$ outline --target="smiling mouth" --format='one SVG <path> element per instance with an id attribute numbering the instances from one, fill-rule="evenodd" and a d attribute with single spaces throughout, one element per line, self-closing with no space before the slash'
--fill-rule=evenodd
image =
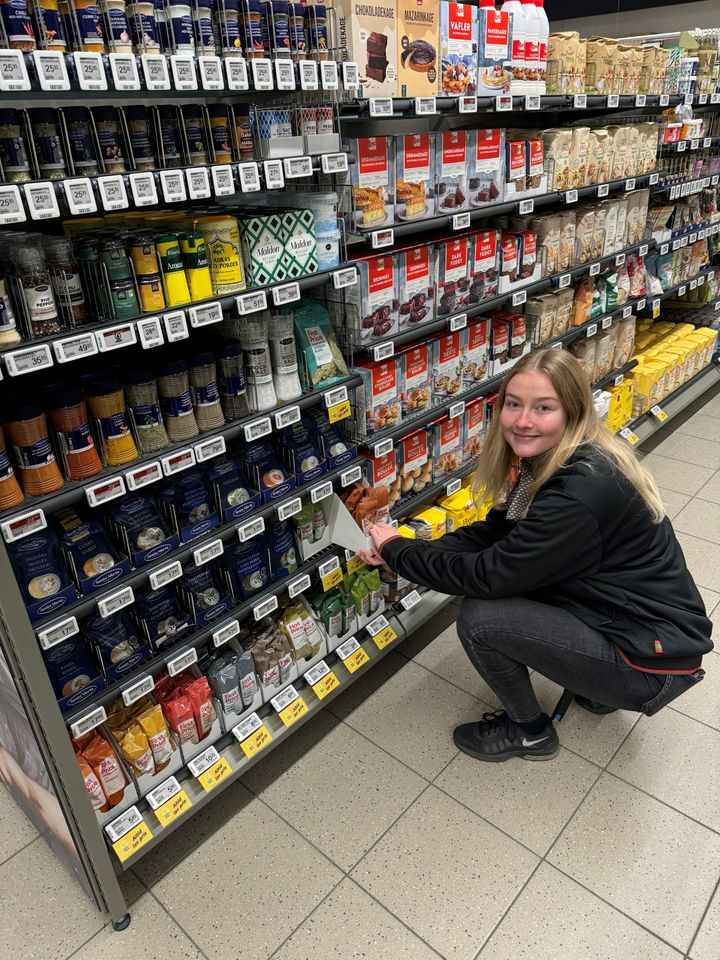
<path id="1" fill-rule="evenodd" d="M 524 435 L 513 433 L 513 436 L 517 439 L 524 440 L 539 439 L 539 435 Z"/>

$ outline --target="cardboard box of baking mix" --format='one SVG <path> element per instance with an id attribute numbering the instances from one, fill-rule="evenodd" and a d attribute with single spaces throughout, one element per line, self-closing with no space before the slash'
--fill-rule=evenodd
<path id="1" fill-rule="evenodd" d="M 401 331 L 432 320 L 434 316 L 435 301 L 434 270 L 434 249 L 430 244 L 398 252 L 395 256 L 397 263 L 397 283 L 399 306 L 399 327 Z"/>
<path id="2" fill-rule="evenodd" d="M 366 97 L 391 97 L 397 95 L 398 53 L 397 44 L 398 0 L 386 0 L 359 2 L 355 0 L 335 0 L 333 6 L 335 10 L 340 58 L 344 62 L 358 63 L 360 84 Z"/>
<path id="3" fill-rule="evenodd" d="M 398 14 L 397 30 L 398 40 L 397 60 L 398 66 L 398 95 L 402 97 L 433 96 L 438 92 L 438 62 L 440 5 L 439 0 L 398 0 L 397 6 Z"/>
<path id="4" fill-rule="evenodd" d="M 426 133 L 418 134 L 402 134 L 396 137 L 396 151 L 395 216 L 400 221 L 414 221 L 433 216 L 435 211 L 435 198 L 432 185 L 434 162 L 433 135 Z"/>
<path id="5" fill-rule="evenodd" d="M 478 84 L 478 96 L 494 96 L 509 92 L 512 75 L 511 62 L 512 46 L 513 14 L 490 7 L 479 9 Z"/>
<path id="6" fill-rule="evenodd" d="M 354 344 L 365 344 L 380 340 L 398 333 L 397 285 L 395 257 L 392 253 L 379 256 L 357 261 L 358 275 L 358 283 L 346 289 L 344 327 L 349 331 Z"/>
<path id="7" fill-rule="evenodd" d="M 454 213 L 466 209 L 468 205 L 468 170 L 475 139 L 472 131 L 453 130 L 440 132 L 436 138 L 435 189 L 437 200 L 437 213 L 450 212 Z"/>
<path id="8" fill-rule="evenodd" d="M 459 97 L 477 94 L 477 68 L 478 8 L 474 6 L 441 0 L 440 7 L 440 33 L 441 69 L 438 86 L 438 95 Z"/>
<path id="9" fill-rule="evenodd" d="M 463 416 L 442 419 L 432 426 L 433 436 L 433 447 L 432 451 L 433 461 L 433 482 L 437 482 L 448 474 L 453 472 L 461 467 L 463 462 Z"/>
<path id="10" fill-rule="evenodd" d="M 349 140 L 349 145 L 353 161 L 350 167 L 350 177 L 353 187 L 353 217 L 352 228 L 362 230 L 374 230 L 394 223 L 394 188 L 395 174 L 393 137 L 368 137 Z"/>

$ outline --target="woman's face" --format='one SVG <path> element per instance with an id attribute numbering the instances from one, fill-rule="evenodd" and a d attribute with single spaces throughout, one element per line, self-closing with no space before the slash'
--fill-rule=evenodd
<path id="1" fill-rule="evenodd" d="M 503 407 L 500 413 L 500 425 L 505 440 L 519 457 L 534 458 L 552 449 L 558 445 L 564 434 L 567 423 L 567 415 L 549 378 L 541 371 L 531 370 L 514 376 L 508 384 Z"/>

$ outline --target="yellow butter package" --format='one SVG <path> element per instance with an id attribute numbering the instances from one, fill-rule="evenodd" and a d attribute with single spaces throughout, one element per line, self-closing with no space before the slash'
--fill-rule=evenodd
<path id="1" fill-rule="evenodd" d="M 412 528 L 405 524 L 400 524 L 397 528 L 397 533 L 404 538 L 411 539 L 416 539 L 415 532 Z"/>
<path id="2" fill-rule="evenodd" d="M 446 532 L 450 533 L 464 526 L 467 526 L 477 521 L 477 510 L 470 490 L 461 490 L 450 496 L 439 499 L 438 504 L 447 514 Z"/>
<path id="3" fill-rule="evenodd" d="M 446 531 L 446 527 L 447 519 L 445 511 L 438 507 L 430 507 L 419 510 L 412 514 L 409 525 L 415 528 L 417 538 L 436 540 L 443 536 Z"/>

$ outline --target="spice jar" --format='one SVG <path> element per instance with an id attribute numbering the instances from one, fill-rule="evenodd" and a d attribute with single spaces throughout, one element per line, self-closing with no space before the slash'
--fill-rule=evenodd
<path id="1" fill-rule="evenodd" d="M 87 400 L 90 411 L 98 423 L 104 447 L 104 459 L 108 466 L 118 466 L 134 461 L 139 455 L 129 427 L 124 394 L 119 380 L 112 378 L 106 378 L 101 382 L 96 382 L 89 387 Z"/>
<path id="2" fill-rule="evenodd" d="M 63 479 L 57 464 L 48 435 L 47 421 L 44 412 L 39 404 L 30 403 L 25 405 L 13 405 L 13 418 L 5 423 L 6 432 L 18 471 L 21 485 L 25 494 L 29 496 L 38 496 L 56 491 L 63 486 Z"/>
<path id="3" fill-rule="evenodd" d="M 173 233 L 168 233 L 155 238 L 155 244 L 163 275 L 168 306 L 178 306 L 190 303 L 191 299 L 180 250 L 178 235 Z"/>
<path id="4" fill-rule="evenodd" d="M 179 125 L 178 112 L 176 106 L 159 106 L 157 110 L 160 123 L 161 138 L 162 164 L 167 168 L 182 166 L 182 155 L 183 151 Z"/>
<path id="5" fill-rule="evenodd" d="M 124 141 L 117 109 L 111 106 L 96 107 L 93 110 L 101 151 L 105 173 L 122 173 L 126 171 Z"/>
<path id="6" fill-rule="evenodd" d="M 247 388 L 243 364 L 243 357 L 241 345 L 236 342 L 228 342 L 220 349 L 218 363 L 218 390 L 225 419 L 229 422 L 239 419 L 250 413 L 247 396 Z"/>
<path id="7" fill-rule="evenodd" d="M 240 25 L 239 0 L 224 0 L 223 4 L 214 3 L 214 20 L 223 54 L 234 53 L 240 56 Z"/>
<path id="8" fill-rule="evenodd" d="M 109 280 L 113 281 L 130 279 L 132 275 L 131 269 L 124 242 L 116 238 L 111 238 L 103 241 L 97 245 L 99 261 L 103 263 Z"/>
<path id="9" fill-rule="evenodd" d="M 161 369 L 157 381 L 159 398 L 168 436 L 172 442 L 180 442 L 197 436 L 199 431 L 193 408 L 189 387 L 188 370 L 183 360 L 167 362 Z"/>
<path id="10" fill-rule="evenodd" d="M 232 159 L 232 154 L 230 142 L 230 128 L 228 116 L 228 107 L 224 104 L 211 104 L 208 108 L 213 145 L 216 163 L 230 163 Z"/>
<path id="11" fill-rule="evenodd" d="M 172 37 L 174 52 L 181 53 L 194 53 L 194 40 L 191 5 L 180 0 L 169 0 L 169 15 L 170 19 L 169 26 Z"/>
<path id="12" fill-rule="evenodd" d="M 36 41 L 28 9 L 24 0 L 4 0 L 0 5 L 0 10 L 2 17 L 9 48 L 29 52 L 36 49 Z"/>
<path id="13" fill-rule="evenodd" d="M 74 0 L 74 4 L 77 15 L 77 23 L 80 35 L 82 51 L 105 53 L 106 51 L 101 21 L 101 14 L 96 0 Z"/>
<path id="14" fill-rule="evenodd" d="M 134 283 L 131 279 L 114 281 L 110 286 L 111 307 L 114 319 L 121 320 L 129 320 L 135 318 L 139 312 L 138 300 Z"/>
<path id="15" fill-rule="evenodd" d="M 265 55 L 262 24 L 263 23 L 262 6 L 259 0 L 243 0 L 240 11 L 240 25 L 243 53 L 246 58 L 264 58 Z"/>
<path id="16" fill-rule="evenodd" d="M 86 302 L 80 278 L 79 265 L 71 243 L 66 237 L 45 238 L 44 245 L 57 303 L 66 325 L 75 326 L 87 322 Z"/>
<path id="17" fill-rule="evenodd" d="M 183 105 L 181 109 L 189 151 L 189 165 L 204 165 L 208 163 L 207 139 L 207 131 L 204 111 L 201 105 L 197 104 Z"/>
<path id="18" fill-rule="evenodd" d="M 305 22 L 304 18 L 305 10 L 305 5 L 301 3 L 290 3 L 287 5 L 289 25 L 288 26 L 290 42 L 290 48 L 293 60 L 303 60 L 307 59 L 307 43 L 305 31 Z"/>
<path id="19" fill-rule="evenodd" d="M 211 55 L 215 53 L 215 41 L 212 16 L 212 5 L 211 0 L 198 0 L 198 5 L 193 7 L 192 13 L 195 44 L 197 52 L 201 55 Z"/>
<path id="20" fill-rule="evenodd" d="M 136 170 L 153 170 L 157 165 L 154 155 L 150 137 L 150 120 L 146 107 L 141 105 L 124 107 L 124 111 L 130 135 L 130 149 Z"/>
<path id="21" fill-rule="evenodd" d="M 254 160 L 254 147 L 252 131 L 252 126 L 250 120 L 249 107 L 241 105 L 233 105 L 235 120 L 236 138 L 238 146 L 238 158 L 240 162 Z"/>
<path id="22" fill-rule="evenodd" d="M 191 397 L 199 430 L 205 431 L 220 428 L 225 422 L 219 398 L 216 365 L 213 353 L 207 352 L 198 355 L 192 359 L 189 368 L 189 380 Z"/>
<path id="23" fill-rule="evenodd" d="M 58 0 L 29 0 L 28 8 L 33 15 L 36 32 L 43 48 L 62 53 L 66 53 L 67 45 L 58 7 Z"/>
<path id="24" fill-rule="evenodd" d="M 305 9 L 305 29 L 308 43 L 310 58 L 317 61 L 325 61 L 329 58 L 327 31 L 327 14 L 325 5 L 314 5 Z"/>
<path id="25" fill-rule="evenodd" d="M 159 274 L 159 266 L 153 236 L 149 233 L 143 232 L 134 235 L 127 240 L 127 251 L 132 261 L 136 277 L 151 276 Z"/>
<path id="26" fill-rule="evenodd" d="M 20 504 L 24 498 L 6 450 L 3 430 L 0 426 L 0 510 L 7 510 Z"/>
<path id="27" fill-rule="evenodd" d="M 24 123 L 20 111 L 7 109 L 0 111 L 0 159 L 6 182 L 26 182 L 32 179 L 30 171 L 30 164 L 26 148 Z"/>
<path id="28" fill-rule="evenodd" d="M 57 444 L 67 480 L 82 480 L 98 474 L 103 468 L 96 449 L 89 423 L 85 401 L 80 389 L 69 389 L 53 398 L 53 404 L 48 413 L 50 422 L 56 433 Z"/>
<path id="29" fill-rule="evenodd" d="M 240 251 L 238 220 L 232 216 L 206 216 L 197 219 L 196 226 L 202 233 L 205 239 L 210 267 L 214 294 L 218 296 L 222 296 L 243 291 L 246 287 Z"/>
<path id="30" fill-rule="evenodd" d="M 11 254 L 16 273 L 21 283 L 24 303 L 32 336 L 46 336 L 57 332 L 61 329 L 57 307 L 44 254 L 40 246 L 32 243 L 27 243 L 13 249 Z"/>
<path id="31" fill-rule="evenodd" d="M 160 48 L 156 18 L 155 6 L 152 0 L 146 0 L 146 2 L 139 2 L 127 5 L 126 12 L 132 41 L 138 53 L 158 53 Z"/>
<path id="32" fill-rule="evenodd" d="M 244 355 L 249 404 L 253 412 L 271 409 L 278 403 L 273 383 L 272 368 L 266 320 L 258 318 L 241 318 L 237 326 Z"/>
<path id="33" fill-rule="evenodd" d="M 69 135 L 70 149 L 74 170 L 78 175 L 87 176 L 97 175 L 100 171 L 97 149 L 92 127 L 92 116 L 87 108 L 77 107 L 70 107 L 64 109 Z"/>
<path id="34" fill-rule="evenodd" d="M 213 294 L 213 290 L 205 239 L 201 232 L 186 232 L 179 235 L 180 250 L 192 300 L 197 301 L 210 298 Z"/>
<path id="35" fill-rule="evenodd" d="M 289 59 L 291 55 L 290 49 L 288 5 L 286 0 L 262 0 L 263 13 L 262 24 L 265 28 L 263 32 L 265 56 L 272 58 Z"/>
<path id="36" fill-rule="evenodd" d="M 125 391 L 129 415 L 135 430 L 140 451 L 145 454 L 161 450 L 168 446 L 170 441 L 164 425 L 154 376 L 149 369 L 142 369 L 137 371 L 133 371 L 128 375 Z"/>
<path id="37" fill-rule="evenodd" d="M 10 344 L 20 342 L 21 338 L 16 325 L 16 319 L 11 300 L 6 290 L 6 284 L 5 277 L 0 276 L 0 344 Z"/>
<path id="38" fill-rule="evenodd" d="M 142 312 L 151 313 L 164 309 L 166 305 L 164 293 L 161 278 L 159 274 L 138 277 L 138 290 Z"/>
<path id="39" fill-rule="evenodd" d="M 301 396 L 302 390 L 299 377 L 293 321 L 292 314 L 270 314 L 268 318 L 268 333 L 272 363 L 273 375 L 273 381 L 278 402 L 289 402 Z"/>
<path id="40" fill-rule="evenodd" d="M 126 13 L 126 0 L 99 0 L 100 11 L 103 16 L 103 31 L 108 51 L 116 53 L 132 53 L 132 45 Z"/>
<path id="41" fill-rule="evenodd" d="M 40 177 L 52 180 L 67 177 L 67 168 L 57 110 L 44 108 L 30 111 L 31 125 L 38 162 Z"/>
<path id="42" fill-rule="evenodd" d="M 168 17 L 165 5 L 165 0 L 154 0 L 155 16 L 158 32 L 158 39 L 161 51 L 171 52 L 171 47 L 169 38 Z"/>

